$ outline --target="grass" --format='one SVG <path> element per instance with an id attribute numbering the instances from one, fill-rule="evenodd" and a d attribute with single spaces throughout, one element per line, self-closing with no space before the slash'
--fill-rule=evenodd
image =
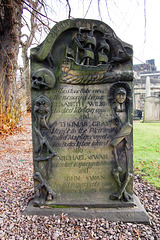
<path id="1" fill-rule="evenodd" d="M 143 123 L 136 121 L 135 121 L 133 125 L 133 129 L 134 129 L 133 133 L 134 151 L 134 171 L 142 176 L 142 178 L 143 178 L 149 182 L 154 186 L 159 189 L 160 189 L 160 123 Z"/>

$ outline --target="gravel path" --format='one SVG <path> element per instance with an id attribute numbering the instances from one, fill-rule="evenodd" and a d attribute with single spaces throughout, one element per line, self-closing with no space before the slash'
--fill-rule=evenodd
<path id="1" fill-rule="evenodd" d="M 33 170 L 32 165 L 32 154 L 31 125 L 30 116 L 28 113 L 22 120 L 25 127 L 24 131 L 7 137 L 8 138 L 0 138 L 0 239 L 14 240 L 15 239 L 21 240 L 25 239 L 27 240 L 40 239 L 44 240 L 59 239 L 115 239 L 119 240 L 130 239 L 139 240 L 141 239 L 160 240 L 160 192 L 151 185 L 141 180 L 140 176 L 135 176 L 134 181 L 134 191 L 147 211 L 150 217 L 150 225 L 137 224 L 118 222 L 109 222 L 103 219 L 80 219 L 70 218 L 66 215 L 43 217 L 37 216 L 25 216 L 21 215 L 22 211 L 26 208 L 28 202 L 33 195 L 33 185 L 32 174 Z"/>

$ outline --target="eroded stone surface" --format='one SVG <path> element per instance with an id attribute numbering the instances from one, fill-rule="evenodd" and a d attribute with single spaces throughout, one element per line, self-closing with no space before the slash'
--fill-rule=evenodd
<path id="1" fill-rule="evenodd" d="M 132 47 L 119 39 L 110 27 L 102 22 L 94 20 L 74 19 L 76 20 L 66 20 L 55 25 L 43 43 L 39 46 L 31 50 L 32 109 L 33 150 L 34 172 L 35 196 L 34 204 L 39 206 L 44 204 L 48 205 L 81 206 L 98 206 L 105 207 L 113 205 L 120 206 L 122 205 L 133 206 L 132 173 L 133 169 L 132 130 L 132 82 L 133 78 L 132 71 Z"/>

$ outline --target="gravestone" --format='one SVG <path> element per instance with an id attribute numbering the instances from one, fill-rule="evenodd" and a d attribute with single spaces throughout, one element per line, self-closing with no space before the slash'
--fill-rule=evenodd
<path id="1" fill-rule="evenodd" d="M 146 122 L 160 122 L 160 97 L 150 96 L 146 97 L 145 96 L 144 109 L 144 117 L 143 121 Z"/>
<path id="2" fill-rule="evenodd" d="M 31 50 L 31 86 L 32 108 L 32 126 L 33 144 L 34 180 L 35 197 L 32 205 L 37 206 L 45 205 L 56 208 L 63 207 L 79 207 L 98 208 L 131 207 L 135 206 L 135 201 L 133 195 L 133 161 L 132 118 L 132 83 L 133 79 L 132 66 L 132 46 L 120 40 L 109 26 L 102 22 L 97 20 L 75 19 L 69 19 L 64 21 L 57 23 L 50 32 L 42 44 Z"/>
<path id="3" fill-rule="evenodd" d="M 150 78 L 148 75 L 146 78 L 146 91 L 144 103 L 144 117 L 143 121 L 146 122 L 160 122 L 160 97 L 155 96 L 151 96 Z"/>

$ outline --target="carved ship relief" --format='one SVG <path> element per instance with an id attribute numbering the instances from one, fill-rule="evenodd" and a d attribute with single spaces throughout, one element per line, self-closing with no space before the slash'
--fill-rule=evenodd
<path id="1" fill-rule="evenodd" d="M 113 69 L 116 64 L 124 61 L 128 61 L 131 57 L 121 45 L 121 50 L 119 50 L 119 56 L 121 52 L 121 57 L 114 57 L 112 55 L 109 41 L 106 32 L 100 40 L 94 36 L 94 26 L 91 30 L 79 28 L 78 32 L 76 37 L 74 37 L 71 44 L 69 44 L 73 46 L 71 48 L 68 44 L 66 48 L 65 58 L 62 65 L 61 83 L 78 84 L 93 84 L 104 83 L 108 81 L 109 78 L 111 82 L 116 76 L 117 80 L 125 79 L 129 78 L 130 79 L 133 77 L 131 72 L 125 72 L 125 71 L 120 74 L 118 72 L 114 72 Z"/>

